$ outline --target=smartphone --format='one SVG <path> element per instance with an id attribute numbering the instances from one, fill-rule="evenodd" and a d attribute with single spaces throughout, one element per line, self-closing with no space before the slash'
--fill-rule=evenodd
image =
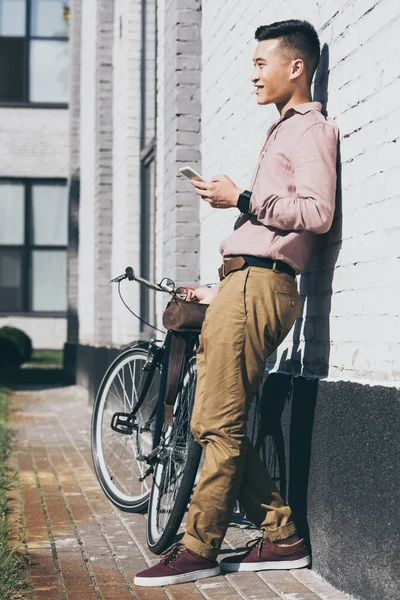
<path id="1" fill-rule="evenodd" d="M 203 177 L 196 171 L 191 167 L 188 165 L 186 165 L 178 170 L 183 175 L 189 179 L 196 179 L 201 181 L 205 181 Z"/>

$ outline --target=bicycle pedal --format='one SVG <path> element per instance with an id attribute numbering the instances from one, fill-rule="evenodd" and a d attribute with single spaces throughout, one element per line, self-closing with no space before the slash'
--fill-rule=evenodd
<path id="1" fill-rule="evenodd" d="M 136 428 L 137 430 L 137 426 L 134 422 L 134 419 L 130 413 L 117 412 L 113 414 L 111 421 L 111 428 L 118 433 L 126 435 L 131 435 Z"/>

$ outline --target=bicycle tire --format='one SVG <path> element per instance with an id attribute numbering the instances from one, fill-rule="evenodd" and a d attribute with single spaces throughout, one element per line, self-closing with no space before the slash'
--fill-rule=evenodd
<path id="1" fill-rule="evenodd" d="M 148 463 L 136 460 L 138 454 L 147 455 L 154 447 L 154 426 L 160 379 L 160 365 L 156 364 L 152 379 L 146 382 L 146 372 L 143 368 L 147 362 L 149 344 L 144 341 L 118 355 L 108 368 L 100 385 L 93 408 L 91 438 L 92 457 L 96 475 L 105 494 L 116 507 L 125 512 L 142 512 L 147 509 L 152 480 L 145 479 L 142 483 L 138 480 L 148 468 Z M 111 427 L 111 417 L 116 411 L 127 412 L 137 403 L 140 391 L 146 383 L 150 385 L 143 404 L 137 415 L 138 427 L 145 427 L 145 432 L 137 429 L 128 435 L 115 432 Z M 123 391 L 122 400 L 118 394 Z"/>
<path id="2" fill-rule="evenodd" d="M 147 525 L 147 543 L 150 550 L 156 554 L 160 554 L 171 545 L 181 524 L 191 496 L 201 457 L 202 449 L 193 436 L 190 430 L 190 419 L 193 406 L 195 386 L 195 357 L 190 360 L 183 380 L 183 384 L 174 406 L 174 419 L 172 428 L 168 426 L 165 435 L 167 439 L 174 440 L 174 426 L 176 431 L 178 425 L 177 414 L 179 414 L 179 405 L 184 406 L 185 391 L 188 390 L 188 400 L 185 418 L 181 413 L 180 417 L 186 419 L 186 459 L 182 470 L 180 483 L 170 503 L 170 515 L 160 523 L 159 517 L 160 505 L 160 493 L 169 477 L 168 464 L 162 457 L 157 459 L 149 501 Z M 171 445 L 166 444 L 167 452 L 170 451 Z M 191 371 L 194 371 L 194 380 L 191 376 Z"/>

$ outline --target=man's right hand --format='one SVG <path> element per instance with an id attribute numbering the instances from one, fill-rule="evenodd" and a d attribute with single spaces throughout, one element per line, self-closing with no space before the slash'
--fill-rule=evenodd
<path id="1" fill-rule="evenodd" d="M 216 286 L 211 288 L 207 287 L 201 287 L 194 289 L 189 289 L 188 292 L 187 301 L 197 301 L 203 304 L 210 304 L 215 297 L 218 293 L 218 286 Z"/>

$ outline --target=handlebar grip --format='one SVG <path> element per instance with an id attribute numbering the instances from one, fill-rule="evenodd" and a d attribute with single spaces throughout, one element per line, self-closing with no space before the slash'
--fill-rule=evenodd
<path id="1" fill-rule="evenodd" d="M 128 266 L 125 270 L 125 274 L 126 276 L 129 280 L 133 280 L 134 276 L 134 271 L 132 267 Z"/>

